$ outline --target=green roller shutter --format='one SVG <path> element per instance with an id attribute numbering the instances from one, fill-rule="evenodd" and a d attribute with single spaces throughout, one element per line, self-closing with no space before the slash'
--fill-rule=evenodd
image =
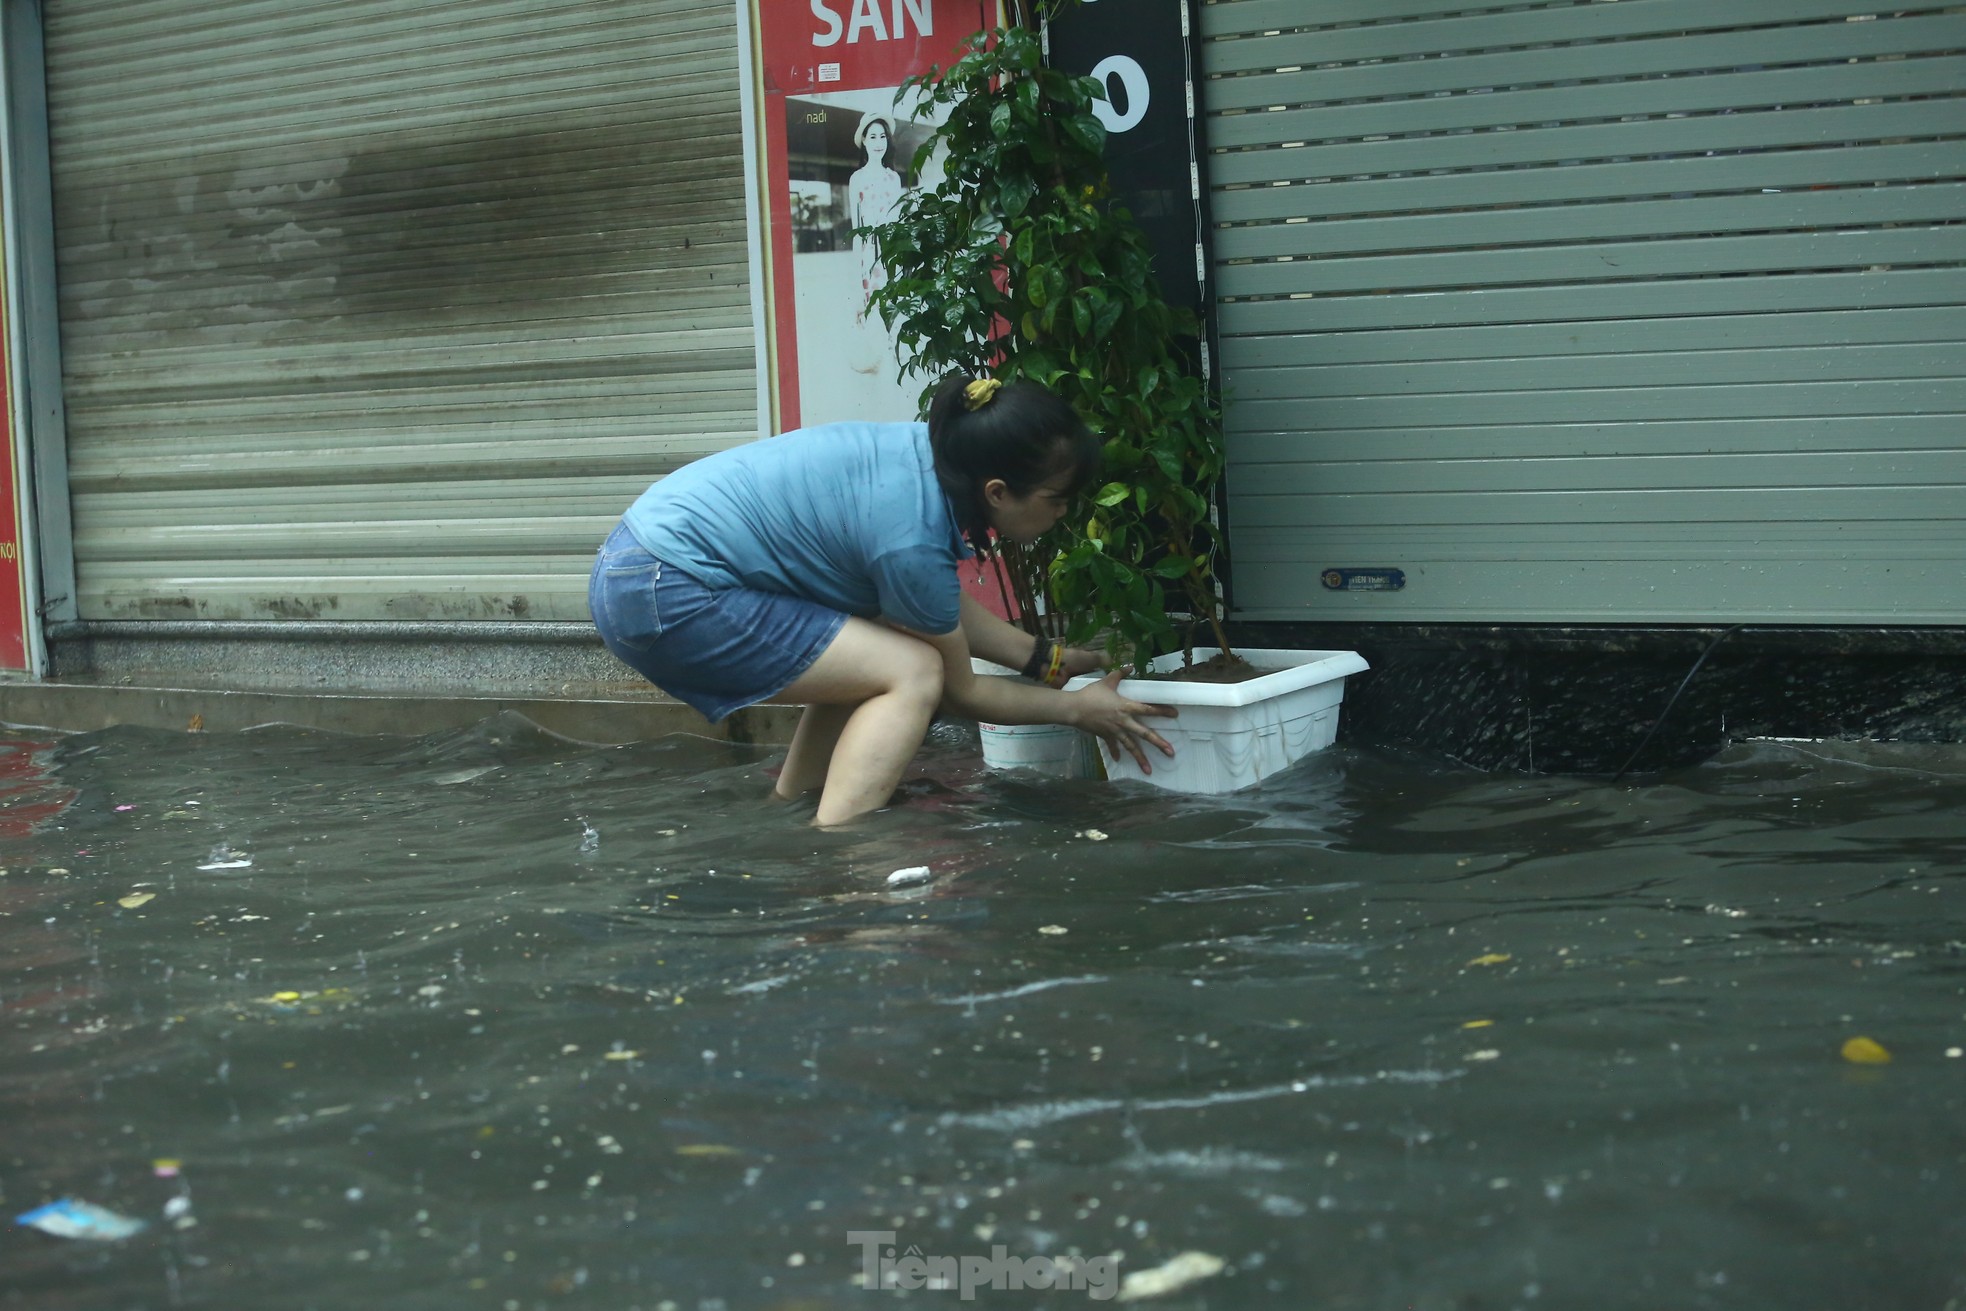
<path id="1" fill-rule="evenodd" d="M 1237 614 L 1244 619 L 1630 623 L 1764 620 L 1809 623 L 1966 624 L 1966 13 L 1951 5 L 1872 12 L 1845 0 L 1635 0 L 1505 5 L 1393 0 L 1221 0 L 1202 9 L 1214 255 L 1230 453 L 1229 506 Z M 1328 590 L 1319 579 L 1325 570 L 1403 571 L 1400 591 Z"/>
<path id="2" fill-rule="evenodd" d="M 49 107 L 79 612 L 83 618 L 574 619 L 585 617 L 585 573 L 607 524 L 653 477 L 693 457 L 756 435 L 756 391 L 746 248 L 735 9 L 729 0 L 466 0 L 300 4 L 282 0 L 45 0 Z"/>

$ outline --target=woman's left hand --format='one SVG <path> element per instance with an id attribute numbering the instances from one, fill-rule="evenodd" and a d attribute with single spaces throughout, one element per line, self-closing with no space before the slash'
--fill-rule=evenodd
<path id="1" fill-rule="evenodd" d="M 1068 695 L 1073 700 L 1072 712 L 1065 722 L 1104 740 L 1114 760 L 1118 760 L 1122 751 L 1131 755 L 1144 774 L 1151 774 L 1152 766 L 1144 748 L 1147 743 L 1156 746 L 1167 758 L 1174 756 L 1174 750 L 1165 738 L 1141 721 L 1142 717 L 1175 717 L 1179 711 L 1173 707 L 1142 703 L 1120 695 L 1116 688 L 1125 671 L 1113 671 L 1100 680 Z"/>

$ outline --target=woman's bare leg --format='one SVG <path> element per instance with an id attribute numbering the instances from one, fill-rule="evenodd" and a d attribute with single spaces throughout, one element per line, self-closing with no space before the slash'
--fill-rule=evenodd
<path id="1" fill-rule="evenodd" d="M 847 704 L 809 704 L 801 717 L 776 784 L 775 791 L 780 798 L 789 800 L 823 787 L 837 741 L 856 705 Z"/>
<path id="2" fill-rule="evenodd" d="M 942 657 L 927 643 L 864 619 L 850 618 L 822 655 L 795 682 L 771 699 L 774 703 L 834 708 L 845 712 L 831 741 L 830 758 L 823 762 L 823 784 L 815 824 L 832 826 L 886 805 L 908 763 L 921 744 L 942 694 Z M 786 774 L 797 768 L 791 786 L 811 787 L 832 714 L 802 721 L 798 735 L 808 740 L 795 761 L 789 754 Z M 777 791 L 792 794 L 782 772 Z"/>

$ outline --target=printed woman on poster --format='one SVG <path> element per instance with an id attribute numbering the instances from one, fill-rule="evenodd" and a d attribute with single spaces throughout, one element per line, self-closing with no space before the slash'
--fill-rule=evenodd
<path id="1" fill-rule="evenodd" d="M 854 230 L 853 245 L 860 272 L 859 294 L 854 320 L 858 339 L 850 364 L 856 372 L 875 374 L 893 354 L 894 339 L 876 314 L 869 313 L 868 297 L 886 283 L 886 271 L 875 245 L 862 230 L 894 221 L 904 190 L 903 177 L 886 162 L 894 140 L 894 118 L 879 111 L 864 114 L 854 134 L 855 145 L 863 151 L 865 161 L 848 179 L 849 220 Z"/>

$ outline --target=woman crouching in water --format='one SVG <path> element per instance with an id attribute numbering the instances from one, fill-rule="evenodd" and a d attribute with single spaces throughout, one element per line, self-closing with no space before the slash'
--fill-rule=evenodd
<path id="1" fill-rule="evenodd" d="M 660 688 L 717 721 L 752 703 L 806 706 L 774 790 L 783 799 L 818 791 L 817 825 L 836 825 L 886 804 L 938 709 L 997 724 L 1065 724 L 1090 732 L 1151 770 L 1143 744 L 1174 752 L 1141 718 L 1174 712 L 1120 696 L 1117 672 L 1074 693 L 1036 682 L 972 675 L 971 654 L 1056 682 L 1102 667 L 1097 652 L 1054 648 L 992 614 L 961 590 L 957 564 L 987 546 L 988 535 L 1028 544 L 1055 526 L 1098 472 L 1099 442 L 1067 404 L 1036 384 L 945 380 L 932 401 L 927 423 L 840 423 L 810 428 L 718 452 L 662 478 L 633 504 L 601 550 L 590 584 L 591 612 L 609 650 Z"/>

